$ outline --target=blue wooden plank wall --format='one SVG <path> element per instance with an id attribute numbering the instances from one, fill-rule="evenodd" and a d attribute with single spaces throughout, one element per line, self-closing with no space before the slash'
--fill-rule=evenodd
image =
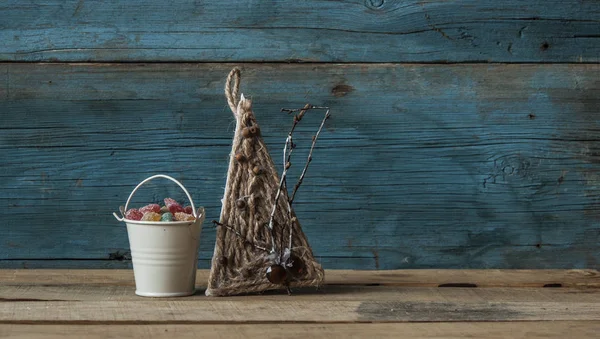
<path id="1" fill-rule="evenodd" d="M 11 0 L 0 3 L 0 202 L 0 268 L 107 268 L 130 267 L 126 229 L 112 217 L 137 183 L 156 172 L 180 178 L 197 203 L 206 207 L 209 221 L 218 218 L 234 124 L 223 94 L 224 79 L 232 66 L 242 67 L 242 91 L 253 98 L 255 111 L 273 156 L 279 156 L 291 119 L 279 109 L 299 107 L 308 102 L 332 107 L 333 115 L 316 148 L 313 161 L 295 208 L 317 258 L 327 268 L 387 269 L 406 268 L 600 268 L 600 2 L 571 0 L 523 1 L 397 1 L 387 0 L 343 1 L 161 1 L 43 1 Z M 141 204 L 168 196 L 185 200 L 175 185 L 159 181 L 144 188 L 133 202 Z M 216 233 L 207 221 L 201 242 L 199 267 L 208 268 Z M 299 129 L 299 153 L 307 152 L 308 139 L 321 118 L 313 114 Z"/>

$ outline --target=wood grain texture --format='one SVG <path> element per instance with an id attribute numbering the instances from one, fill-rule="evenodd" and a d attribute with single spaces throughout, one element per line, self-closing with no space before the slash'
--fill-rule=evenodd
<path id="1" fill-rule="evenodd" d="M 399 300 L 382 300 L 360 301 L 298 300 L 283 295 L 275 302 L 258 298 L 250 300 L 220 300 L 204 297 L 202 301 L 192 302 L 181 300 L 151 300 L 129 301 L 97 300 L 93 302 L 63 301 L 24 301 L 10 303 L 10 307 L 0 308 L 0 323 L 61 322 L 90 324 L 99 323 L 219 323 L 242 323 L 267 322 L 286 323 L 309 322 L 313 323 L 360 322 L 418 322 L 469 321 L 529 321 L 600 320 L 600 302 L 582 302 L 524 301 L 478 302 L 464 301 L 452 302 L 440 300 L 435 302 L 429 301 L 406 302 Z"/>
<path id="2" fill-rule="evenodd" d="M 273 291 L 259 295 L 212 298 L 199 293 L 192 296 L 176 298 L 144 298 L 133 295 L 132 271 L 118 270 L 0 270 L 0 337 L 71 337 L 84 335 L 88 337 L 161 337 L 167 335 L 183 338 L 192 335 L 206 337 L 280 337 L 284 333 L 286 338 L 315 337 L 371 337 L 450 338 L 466 337 L 487 338 L 539 338 L 565 337 L 565 333 L 577 337 L 595 337 L 600 323 L 600 288 L 580 288 L 598 277 L 597 271 L 568 270 L 504 271 L 505 275 L 486 275 L 484 271 L 464 271 L 465 276 L 478 277 L 494 280 L 514 283 L 518 280 L 525 282 L 538 280 L 539 276 L 570 277 L 578 288 L 502 287 L 474 288 L 400 286 L 401 280 L 422 280 L 426 286 L 435 274 L 443 279 L 456 276 L 459 271 L 447 270 L 422 270 L 409 272 L 330 271 L 328 276 L 344 284 L 324 286 L 325 290 L 304 289 L 289 296 L 284 292 L 278 293 Z M 383 284 L 363 286 L 372 279 L 378 279 Z M 200 271 L 198 278 L 206 278 L 206 271 Z"/>
<path id="3" fill-rule="evenodd" d="M 529 288 L 515 287 L 501 288 L 493 287 L 475 288 L 455 287 L 451 288 L 429 287 L 415 287 L 374 285 L 370 286 L 350 285 L 326 285 L 318 288 L 294 288 L 292 292 L 293 300 L 310 301 L 319 301 L 325 299 L 332 301 L 359 301 L 363 302 L 375 300 L 400 300 L 404 302 L 461 302 L 465 300 L 481 302 L 534 302 L 541 301 L 570 303 L 571 302 L 600 302 L 600 288 Z M 48 301 L 76 301 L 87 302 L 99 300 L 114 301 L 139 301 L 140 297 L 135 294 L 135 285 L 112 285 L 104 284 L 100 285 L 71 283 L 64 285 L 53 285 L 39 284 L 25 285 L 3 284 L 0 290 L 0 303 L 22 302 L 27 301 L 35 302 Z M 261 300 L 279 302 L 283 296 L 287 295 L 287 291 L 283 290 L 268 292 L 259 295 Z M 206 298 L 204 293 L 206 281 L 202 281 L 194 296 L 186 297 L 186 301 L 200 302 Z M 257 294 L 230 297 L 237 301 L 251 301 L 257 299 Z M 160 300 L 180 300 L 180 298 L 163 298 Z"/>
<path id="4" fill-rule="evenodd" d="M 318 145 L 311 168 L 297 200 L 296 211 L 319 261 L 326 262 L 325 268 L 596 268 L 600 262 L 599 185 L 599 121 L 596 116 L 600 101 L 600 65 L 316 65 L 244 64 L 242 92 L 253 97 L 255 110 L 265 138 L 276 160 L 291 118 L 278 111 L 283 107 L 300 107 L 307 102 L 331 106 L 333 116 Z M 167 173 L 181 180 L 199 205 L 207 207 L 207 221 L 218 218 L 233 124 L 222 93 L 224 78 L 233 64 L 0 64 L 0 114 L 3 122 L 0 128 L 0 199 L 6 210 L 0 217 L 0 267 L 46 267 L 77 263 L 78 267 L 122 267 L 129 257 L 126 228 L 111 217 L 138 182 L 155 173 Z M 149 186 L 134 199 L 140 204 L 170 196 L 184 200 L 176 186 L 162 183 Z M 206 223 L 201 244 L 200 265 L 205 268 L 212 254 L 214 231 Z M 312 116 L 299 131 L 299 158 L 320 118 Z"/>
<path id="5" fill-rule="evenodd" d="M 558 286 L 568 288 L 600 288 L 600 272 L 596 270 L 498 270 L 492 269 L 474 270 L 430 269 L 404 270 L 367 271 L 345 270 L 326 270 L 326 276 L 325 285 L 382 286 L 413 287 L 427 287 L 456 286 L 462 284 L 471 284 L 480 287 L 523 287 L 530 288 L 535 287 Z M 26 269 L 8 270 L 0 270 L 0 285 L 21 286 L 41 285 L 46 286 L 57 286 L 90 284 L 96 286 L 104 285 L 117 286 L 134 286 L 133 270 L 105 269 Z M 208 270 L 199 269 L 196 276 L 197 286 L 204 288 L 209 274 Z"/>
<path id="6" fill-rule="evenodd" d="M 596 1 L 561 0 L 509 1 L 498 2 L 491 0 L 445 1 L 356 0 L 352 1 L 292 1 L 261 2 L 229 0 L 220 2 L 182 1 L 171 3 L 155 0 L 145 2 L 143 6 L 115 1 L 54 0 L 41 3 L 29 0 L 9 0 L 0 4 L 0 61 L 202 61 L 221 62 L 225 61 L 356 62 L 598 62 L 600 58 L 600 4 Z"/>
<path id="7" fill-rule="evenodd" d="M 354 324 L 270 324 L 266 326 L 258 326 L 254 324 L 194 324 L 176 325 L 172 324 L 126 325 L 67 325 L 63 324 L 53 325 L 40 325 L 0 324 L 0 337 L 7 337 L 17 339 L 33 339 L 37 338 L 52 339 L 88 338 L 93 339 L 111 337 L 124 339 L 129 338 L 199 338 L 259 338 L 268 339 L 281 338 L 283 333 L 288 339 L 322 338 L 410 338 L 419 339 L 430 338 L 447 339 L 480 338 L 499 339 L 508 337 L 533 339 L 595 338 L 600 330 L 600 323 L 589 321 L 562 321 L 558 322 L 512 322 L 426 323 L 376 323 Z"/>

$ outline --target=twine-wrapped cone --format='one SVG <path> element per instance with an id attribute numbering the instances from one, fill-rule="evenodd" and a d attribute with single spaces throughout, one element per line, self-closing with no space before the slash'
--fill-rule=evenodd
<path id="1" fill-rule="evenodd" d="M 228 102 L 236 120 L 236 127 L 233 140 L 221 213 L 206 295 L 211 296 L 224 296 L 303 286 L 318 286 L 323 282 L 324 272 L 320 264 L 315 261 L 312 251 L 293 210 L 289 214 L 287 190 L 283 189 L 277 203 L 277 207 L 274 215 L 272 237 L 268 227 L 280 180 L 279 176 L 260 132 L 260 128 L 252 110 L 251 100 L 238 96 L 240 72 L 237 68 L 231 71 L 226 82 L 225 91 Z M 267 278 L 267 269 L 273 265 L 279 264 L 284 256 L 289 257 L 291 251 L 294 263 L 294 275 L 288 274 L 285 284 L 273 284 Z M 290 229 L 292 233 L 292 247 L 289 247 Z"/>

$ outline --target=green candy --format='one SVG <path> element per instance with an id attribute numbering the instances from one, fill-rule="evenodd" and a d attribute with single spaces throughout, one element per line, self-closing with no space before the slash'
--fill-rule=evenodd
<path id="1" fill-rule="evenodd" d="M 173 221 L 173 214 L 169 212 L 165 212 L 167 213 L 162 214 L 161 219 L 161 221 L 169 221 L 167 222 Z"/>

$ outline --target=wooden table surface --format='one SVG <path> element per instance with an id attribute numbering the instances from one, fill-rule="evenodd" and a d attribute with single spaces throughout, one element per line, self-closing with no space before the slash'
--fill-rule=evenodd
<path id="1" fill-rule="evenodd" d="M 33 338 L 175 337 L 270 338 L 364 337 L 449 338 L 597 338 L 600 332 L 600 272 L 595 270 L 460 270 L 326 271 L 327 284 L 318 288 L 295 290 L 293 296 L 277 291 L 256 295 L 219 298 L 203 296 L 208 271 L 198 271 L 198 292 L 191 297 L 155 299 L 136 296 L 132 270 L 0 270 L 0 337 Z"/>

